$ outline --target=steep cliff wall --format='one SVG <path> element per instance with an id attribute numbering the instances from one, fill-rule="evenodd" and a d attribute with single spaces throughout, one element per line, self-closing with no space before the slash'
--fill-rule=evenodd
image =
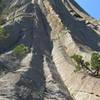
<path id="1" fill-rule="evenodd" d="M 0 85 L 0 100 L 75 100 L 100 100 L 100 88 L 99 90 L 100 83 L 100 79 L 95 78 L 91 76 L 84 72 L 76 73 L 74 72 L 75 66 L 70 56 L 75 53 L 83 55 L 85 60 L 90 60 L 91 53 L 95 51 L 100 52 L 100 33 L 98 29 L 99 25 L 98 21 L 95 20 L 91 17 L 82 9 L 78 6 L 74 0 L 7 0 L 3 0 L 3 3 L 6 7 L 2 6 L 2 13 L 1 15 L 5 17 L 6 22 L 2 25 L 5 29 L 8 34 L 9 32 L 9 36 L 7 39 L 0 41 L 0 53 L 1 51 L 0 60 L 0 66 L 6 66 L 6 71 L 1 72 Z M 25 56 L 21 58 L 16 57 L 13 53 L 13 49 L 19 44 L 24 44 L 29 50 Z"/>

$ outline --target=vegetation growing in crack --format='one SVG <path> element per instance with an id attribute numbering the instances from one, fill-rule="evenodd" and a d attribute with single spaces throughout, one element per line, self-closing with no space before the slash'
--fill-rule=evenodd
<path id="1" fill-rule="evenodd" d="M 70 57 L 73 58 L 75 60 L 76 64 L 75 68 L 76 66 L 76 68 L 75 72 L 80 71 L 82 69 L 86 69 L 90 71 L 91 71 L 88 66 L 90 65 L 89 62 L 86 62 L 84 61 L 82 56 L 80 55 L 75 54 L 72 56 Z"/>
<path id="2" fill-rule="evenodd" d="M 96 53 L 93 53 L 91 59 L 91 67 L 92 65 L 91 69 L 96 71 L 93 73 L 98 76 L 99 76 L 100 68 L 100 54 Z"/>
<path id="3" fill-rule="evenodd" d="M 77 54 L 75 54 L 72 56 L 71 57 L 76 63 L 75 67 L 76 67 L 75 73 L 76 72 L 82 70 L 82 69 L 89 72 L 92 76 L 99 77 L 100 77 L 100 73 L 99 75 L 100 69 L 100 54 L 98 53 L 92 53 L 91 57 L 91 61 L 90 62 L 84 61 L 82 56 Z"/>
<path id="4" fill-rule="evenodd" d="M 0 26 L 0 40 L 6 39 L 9 35 L 8 34 L 4 28 Z"/>
<path id="5" fill-rule="evenodd" d="M 29 51 L 27 46 L 24 45 L 24 44 L 20 44 L 16 46 L 13 50 L 13 55 L 17 57 L 21 57 L 25 56 L 28 52 Z"/>

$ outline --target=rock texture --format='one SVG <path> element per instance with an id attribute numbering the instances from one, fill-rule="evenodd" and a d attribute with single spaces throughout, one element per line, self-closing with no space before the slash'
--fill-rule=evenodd
<path id="1" fill-rule="evenodd" d="M 0 4 L 6 6 L 1 6 L 1 11 L 2 11 L 1 15 L 6 19 L 6 23 L 2 25 L 9 34 L 9 36 L 7 39 L 0 41 L 0 53 L 1 51 L 0 60 L 0 66 L 6 66 L 6 72 L 3 71 L 0 76 L 0 100 L 75 100 L 100 100 L 100 79 L 95 78 L 90 76 L 84 72 L 74 73 L 74 68 L 75 70 L 74 64 L 70 57 L 72 55 L 75 53 L 82 54 L 85 60 L 90 60 L 91 54 L 93 51 L 100 52 L 100 30 L 99 32 L 100 23 L 91 17 L 82 9 L 78 6 L 74 0 L 5 0 Z M 26 56 L 20 59 L 13 55 L 12 51 L 17 45 L 22 43 L 28 47 L 29 51 Z"/>

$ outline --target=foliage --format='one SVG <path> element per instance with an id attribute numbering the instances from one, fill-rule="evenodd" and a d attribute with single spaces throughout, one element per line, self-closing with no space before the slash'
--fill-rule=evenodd
<path id="1" fill-rule="evenodd" d="M 0 26 L 0 40 L 2 40 L 8 37 L 8 34 L 5 30 L 5 29 Z"/>
<path id="2" fill-rule="evenodd" d="M 96 53 L 93 53 L 91 57 L 91 66 L 93 67 L 91 67 L 94 71 L 95 69 L 95 73 L 93 73 L 98 75 L 100 70 L 100 54 Z"/>
<path id="3" fill-rule="evenodd" d="M 28 51 L 28 47 L 23 44 L 19 44 L 21 45 L 17 45 L 13 50 L 13 54 L 18 57 L 22 57 L 25 56 Z"/>
<path id="4" fill-rule="evenodd" d="M 96 53 L 93 53 L 91 57 L 91 62 L 90 60 L 91 64 L 89 62 L 85 62 L 82 58 L 84 58 L 80 55 L 74 54 L 75 55 L 71 56 L 72 60 L 73 58 L 76 63 L 76 67 L 75 65 L 76 69 L 75 72 L 78 71 L 80 71 L 82 69 L 86 70 L 90 72 L 90 74 L 94 75 L 92 76 L 100 77 L 100 73 L 99 75 L 100 69 L 100 54 Z M 87 67 L 91 65 L 91 68 Z"/>
<path id="5" fill-rule="evenodd" d="M 75 72 L 78 71 L 82 70 L 81 69 L 81 63 L 83 62 L 82 57 L 83 56 L 75 54 L 72 56 L 70 57 L 73 58 L 76 63 L 76 67 L 75 65 L 76 68 Z"/>
<path id="6" fill-rule="evenodd" d="M 73 58 L 76 63 L 76 67 L 75 65 L 76 69 L 75 72 L 80 71 L 82 69 L 84 69 L 85 71 L 85 69 L 91 72 L 92 72 L 90 68 L 88 66 L 91 64 L 88 62 L 84 61 L 82 56 L 80 55 L 75 54 L 70 58 Z"/>
<path id="7" fill-rule="evenodd" d="M 80 63 L 82 60 L 82 56 L 80 55 L 75 54 L 72 56 L 70 57 L 72 58 L 78 63 Z"/>

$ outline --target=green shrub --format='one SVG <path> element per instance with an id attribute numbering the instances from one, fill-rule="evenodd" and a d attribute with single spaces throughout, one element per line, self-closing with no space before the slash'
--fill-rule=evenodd
<path id="1" fill-rule="evenodd" d="M 84 61 L 82 56 L 81 55 L 73 54 L 75 55 L 71 56 L 72 60 L 73 58 L 76 63 L 76 67 L 75 65 L 76 69 L 75 72 L 80 71 L 82 69 L 88 70 L 88 71 L 92 72 L 90 68 L 88 67 L 90 64 L 91 63 L 87 62 Z"/>
<path id="2" fill-rule="evenodd" d="M 78 63 L 80 63 L 82 60 L 82 56 L 80 55 L 75 54 L 72 56 L 70 57 L 72 58 Z"/>
<path id="3" fill-rule="evenodd" d="M 28 51 L 28 47 L 23 44 L 19 44 L 21 45 L 17 45 L 13 50 L 13 54 L 18 57 L 22 57 L 25 56 Z"/>
<path id="4" fill-rule="evenodd" d="M 4 28 L 0 27 L 0 40 L 2 40 L 8 37 L 8 33 L 6 32 Z"/>
<path id="5" fill-rule="evenodd" d="M 98 53 L 93 53 L 91 57 L 91 62 L 90 60 L 91 64 L 91 69 L 90 66 L 89 68 L 90 64 L 89 62 L 85 62 L 82 58 L 84 58 L 80 55 L 74 54 L 75 55 L 71 56 L 72 60 L 73 58 L 76 63 L 76 67 L 75 65 L 76 68 L 75 73 L 77 71 L 81 71 L 79 70 L 84 69 L 90 72 L 91 75 L 98 77 L 100 77 L 100 73 L 99 75 L 100 69 L 100 54 Z"/>
<path id="6" fill-rule="evenodd" d="M 81 55 L 73 54 L 75 55 L 71 56 L 72 60 L 73 58 L 76 63 L 75 67 L 76 67 L 75 73 L 77 71 L 80 71 L 82 67 L 81 66 L 82 61 L 83 63 L 82 56 Z"/>
<path id="7" fill-rule="evenodd" d="M 100 54 L 96 53 L 93 53 L 91 57 L 91 68 L 96 71 L 95 72 L 94 74 L 99 75 L 100 67 Z"/>

